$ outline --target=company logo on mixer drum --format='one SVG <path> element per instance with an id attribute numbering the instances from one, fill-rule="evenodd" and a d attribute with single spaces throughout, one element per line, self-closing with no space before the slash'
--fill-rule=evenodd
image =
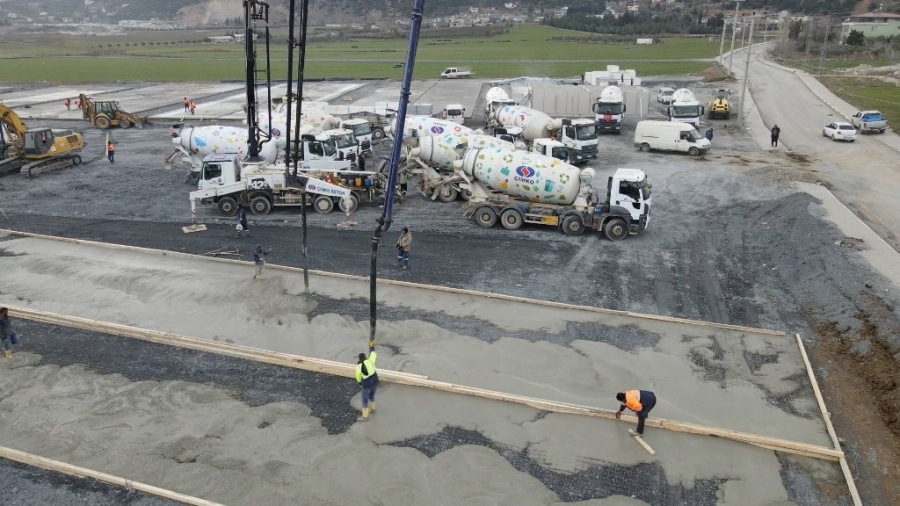
<path id="1" fill-rule="evenodd" d="M 436 125 L 433 125 L 430 130 L 431 132 L 436 134 L 440 134 L 444 132 L 444 128 L 440 126 Z"/>
<path id="2" fill-rule="evenodd" d="M 523 182 L 531 184 L 535 184 L 534 177 L 536 175 L 536 171 L 532 168 L 527 166 L 518 166 L 515 170 L 517 176 L 514 179 L 519 182 Z"/>

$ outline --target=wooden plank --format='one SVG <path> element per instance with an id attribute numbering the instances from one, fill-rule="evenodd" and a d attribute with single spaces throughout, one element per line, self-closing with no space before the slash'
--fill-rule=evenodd
<path id="1" fill-rule="evenodd" d="M 817 381 L 800 334 L 796 332 L 795 337 L 800 351 L 821 412 L 828 432 L 833 442 L 834 448 L 841 451 L 840 441 L 833 426 L 829 413 L 827 409 Z M 861 498 L 855 484 L 854 478 L 844 455 L 841 455 L 839 462 L 850 492 L 854 506 L 862 506 Z"/>
<path id="2" fill-rule="evenodd" d="M 152 495 L 180 502 L 184 504 L 196 506 L 224 506 L 223 504 L 210 501 L 124 478 L 58 461 L 6 447 L 0 447 L 0 457 L 36 467 L 82 478 L 89 478 L 128 489 L 132 489 Z"/>
<path id="3" fill-rule="evenodd" d="M 381 278 L 377 280 L 380 284 L 457 294 L 564 309 L 628 317 L 670 323 L 696 326 L 783 337 L 786 332 L 696 320 L 678 318 L 564 303 L 457 288 L 422 284 Z M 5 233 L 24 237 L 80 244 L 111 249 L 127 250 L 166 256 L 176 256 L 243 265 L 249 265 L 250 261 L 204 256 L 180 252 L 63 237 L 25 232 L 8 229 L 0 229 L 0 233 Z M 308 272 L 318 276 L 359 281 L 368 281 L 368 277 L 321 271 L 312 269 Z M 267 263 L 267 268 L 289 272 L 303 272 L 300 268 Z"/>
<path id="4" fill-rule="evenodd" d="M 207 230 L 206 224 L 193 224 L 191 225 L 182 227 L 183 233 L 191 233 L 203 231 Z"/>
<path id="5" fill-rule="evenodd" d="M 80 328 L 140 339 L 161 344 L 176 346 L 277 365 L 348 377 L 355 377 L 355 365 L 322 359 L 318 359 L 206 340 L 170 333 L 145 329 L 119 324 L 45 312 L 32 309 L 8 307 L 13 316 L 52 324 Z M 536 409 L 560 413 L 610 419 L 615 420 L 615 411 L 568 403 L 541 399 L 432 380 L 423 376 L 380 369 L 379 376 L 386 381 L 410 386 L 431 388 L 438 390 L 527 405 Z M 814 445 L 718 428 L 654 418 L 646 420 L 645 425 L 674 431 L 701 435 L 714 436 L 785 452 L 837 461 L 843 455 L 841 451 Z M 636 416 L 622 414 L 621 419 L 634 424 L 637 420 Z"/>
<path id="6" fill-rule="evenodd" d="M 628 429 L 629 434 L 638 442 L 639 442 L 650 455 L 655 455 L 656 453 L 650 445 L 643 439 L 641 435 L 638 435 L 636 431 L 632 429 Z"/>

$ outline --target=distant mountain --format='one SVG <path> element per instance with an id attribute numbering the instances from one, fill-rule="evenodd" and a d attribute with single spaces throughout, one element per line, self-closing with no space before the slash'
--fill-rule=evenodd
<path id="1" fill-rule="evenodd" d="M 36 22 L 68 20 L 116 23 L 121 20 L 180 20 L 195 25 L 220 23 L 228 19 L 242 18 L 243 13 L 242 0 L 0 0 L 0 18 L 7 18 L 7 13 L 15 13 L 19 18 L 30 17 Z M 596 0 L 425 0 L 425 19 L 469 12 L 471 8 L 479 8 L 478 14 L 519 14 L 543 10 L 549 15 L 552 10 L 561 7 L 602 12 L 608 6 L 618 6 L 623 12 L 627 2 Z M 414 0 L 310 0 L 310 20 L 315 24 L 328 23 L 376 22 L 409 17 Z M 850 13 L 857 5 L 863 8 L 870 4 L 884 3 L 886 8 L 895 4 L 895 0 L 876 1 L 868 0 L 743 0 L 741 11 L 787 11 L 811 14 L 828 13 L 841 15 Z M 652 4 L 650 0 L 629 0 L 627 4 L 638 4 L 642 10 L 680 8 L 685 11 L 715 12 L 734 9 L 734 0 L 683 0 L 670 4 L 664 1 Z M 282 24 L 287 22 L 288 0 L 268 0 L 271 6 L 270 17 L 274 24 Z M 301 0 L 296 0 L 298 12 Z"/>

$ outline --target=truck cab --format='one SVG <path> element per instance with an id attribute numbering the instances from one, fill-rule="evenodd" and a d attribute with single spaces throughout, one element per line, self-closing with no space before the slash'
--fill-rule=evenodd
<path id="1" fill-rule="evenodd" d="M 861 132 L 875 132 L 884 133 L 888 127 L 886 119 L 880 111 L 875 110 L 859 111 L 851 118 L 851 124 Z"/>
<path id="2" fill-rule="evenodd" d="M 553 139 L 545 138 L 540 139 L 535 139 L 533 143 L 530 151 L 555 158 L 567 162 L 570 156 L 570 151 L 568 147 L 561 142 Z"/>
<path id="3" fill-rule="evenodd" d="M 442 112 L 442 119 L 448 120 L 460 124 L 464 124 L 464 119 L 465 109 L 462 104 L 447 104 Z"/>
<path id="4" fill-rule="evenodd" d="M 321 135 L 326 136 L 331 143 L 335 153 L 334 159 L 339 160 L 355 160 L 359 155 L 361 147 L 356 138 L 352 130 L 344 129 L 335 129 L 322 132 Z"/>
<path id="5" fill-rule="evenodd" d="M 467 78 L 472 75 L 471 68 L 467 67 L 449 67 L 442 72 L 440 76 L 441 79 L 446 79 Z"/>
<path id="6" fill-rule="evenodd" d="M 373 130 L 371 124 L 367 120 L 360 118 L 354 118 L 341 121 L 340 128 L 344 130 L 348 130 L 352 131 L 359 145 L 360 151 L 367 153 L 371 152 L 373 137 Z"/>
<path id="7" fill-rule="evenodd" d="M 630 217 L 627 233 L 636 234 L 647 227 L 650 218 L 651 196 L 651 187 L 643 170 L 636 169 L 619 168 L 608 180 L 606 204 L 595 206 L 595 212 L 604 211 L 611 214 Z M 619 236 L 615 231 L 607 230 L 607 235 Z M 603 206 L 607 209 L 596 209 Z"/>
<path id="8" fill-rule="evenodd" d="M 622 119 L 626 109 L 625 104 L 621 101 L 608 101 L 601 98 L 593 105 L 592 109 L 595 114 L 595 118 L 599 129 L 603 131 L 609 131 L 621 134 Z"/>
<path id="9" fill-rule="evenodd" d="M 241 181 L 241 167 L 239 155 L 235 154 L 216 154 L 203 157 L 199 180 L 198 181 L 198 190 L 208 190 L 227 185 Z"/>
<path id="10" fill-rule="evenodd" d="M 583 163 L 598 157 L 599 145 L 599 127 L 596 121 L 585 119 L 574 119 L 570 120 L 563 120 L 563 124 L 562 128 L 558 130 L 557 139 L 568 148 L 569 159 L 567 161 L 574 164 Z"/>
<path id="11" fill-rule="evenodd" d="M 527 144 L 523 136 L 523 129 L 520 127 L 509 127 L 507 128 L 500 127 L 492 129 L 492 136 L 511 143 L 515 145 L 517 149 L 527 149 Z"/>

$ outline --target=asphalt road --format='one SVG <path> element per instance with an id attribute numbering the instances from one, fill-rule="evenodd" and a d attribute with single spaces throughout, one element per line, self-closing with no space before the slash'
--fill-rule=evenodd
<path id="1" fill-rule="evenodd" d="M 767 129 L 776 124 L 781 128 L 781 141 L 789 149 L 814 158 L 815 169 L 832 185 L 831 190 L 835 195 L 896 249 L 900 249 L 900 199 L 896 198 L 900 190 L 900 166 L 897 153 L 883 144 L 872 135 L 862 135 L 853 143 L 833 141 L 822 136 L 822 127 L 833 121 L 846 121 L 840 114 L 817 98 L 795 74 L 772 66 L 761 61 L 758 53 L 754 53 L 750 66 L 750 89 Z M 741 65 L 734 68 L 736 74 L 743 75 L 743 53 L 741 53 Z"/>

